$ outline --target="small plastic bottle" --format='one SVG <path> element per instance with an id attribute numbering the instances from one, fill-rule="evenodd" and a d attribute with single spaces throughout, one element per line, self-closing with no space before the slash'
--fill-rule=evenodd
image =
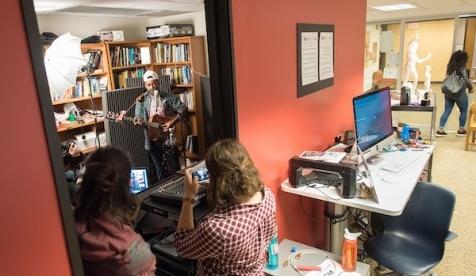
<path id="1" fill-rule="evenodd" d="M 278 260 L 278 245 L 277 230 L 276 233 L 272 238 L 268 246 L 267 253 L 267 261 L 266 268 L 271 270 L 276 269 L 277 269 L 279 265 Z"/>
<path id="2" fill-rule="evenodd" d="M 361 233 L 350 233 L 348 229 L 347 228 L 345 229 L 344 240 L 342 250 L 342 269 L 347 272 L 352 272 L 356 270 L 357 256 L 357 241 L 358 235 L 359 237 Z"/>

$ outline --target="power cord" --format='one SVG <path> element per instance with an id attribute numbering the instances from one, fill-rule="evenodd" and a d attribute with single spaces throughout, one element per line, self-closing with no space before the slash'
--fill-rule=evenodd
<path id="1" fill-rule="evenodd" d="M 312 254 L 320 255 L 324 255 L 327 259 L 323 261 L 324 263 L 328 259 L 331 263 L 333 267 L 327 272 L 321 275 L 332 276 L 337 270 L 336 262 L 326 253 L 309 249 L 306 250 L 300 250 L 293 253 L 289 255 L 289 257 L 283 263 L 283 267 L 290 265 L 293 270 L 299 275 L 305 275 L 309 272 L 303 273 L 299 270 L 299 266 L 296 265 L 296 263 L 302 256 Z"/>
<path id="2" fill-rule="evenodd" d="M 306 211 L 303 205 L 302 196 L 299 197 L 300 206 L 302 210 L 302 211 L 307 218 L 316 223 L 319 223 L 316 219 L 310 216 Z M 308 185 L 304 187 L 306 188 L 305 189 L 309 188 L 310 186 Z"/>

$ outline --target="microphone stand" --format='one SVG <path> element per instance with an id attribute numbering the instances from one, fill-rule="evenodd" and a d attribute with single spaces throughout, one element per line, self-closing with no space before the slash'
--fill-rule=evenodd
<path id="1" fill-rule="evenodd" d="M 99 137 L 97 115 L 94 103 L 93 93 L 90 80 L 90 77 L 94 70 L 93 68 L 94 66 L 94 57 L 90 51 L 90 54 L 89 59 L 87 63 L 82 69 L 83 72 L 83 69 L 86 73 L 86 78 L 88 82 L 89 87 L 90 87 L 89 91 L 90 101 L 93 112 L 94 122 L 94 126 L 96 137 L 98 148 L 101 147 L 100 139 Z M 95 52 L 98 54 L 103 54 L 100 52 Z"/>

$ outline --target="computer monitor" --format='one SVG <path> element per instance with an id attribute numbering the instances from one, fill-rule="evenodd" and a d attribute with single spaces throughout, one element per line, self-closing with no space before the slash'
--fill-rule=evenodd
<path id="1" fill-rule="evenodd" d="M 130 189 L 131 193 L 137 194 L 145 190 L 149 187 L 148 183 L 147 172 L 146 168 L 136 168 L 131 170 L 131 178 Z"/>
<path id="2" fill-rule="evenodd" d="M 387 86 L 386 88 L 381 88 L 353 98 L 353 104 L 355 131 L 357 143 L 363 153 L 364 153 L 366 159 L 377 153 L 379 148 L 385 146 L 390 142 L 387 138 L 393 136 L 393 130 L 391 110 L 391 105 L 390 90 Z"/>

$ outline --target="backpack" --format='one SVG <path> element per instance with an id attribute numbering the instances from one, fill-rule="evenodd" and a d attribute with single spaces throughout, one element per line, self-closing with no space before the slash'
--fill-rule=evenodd
<path id="1" fill-rule="evenodd" d="M 455 94 L 459 92 L 463 87 L 465 85 L 465 81 L 464 77 L 457 74 L 457 71 L 454 71 L 444 79 L 441 87 L 444 94 Z"/>

